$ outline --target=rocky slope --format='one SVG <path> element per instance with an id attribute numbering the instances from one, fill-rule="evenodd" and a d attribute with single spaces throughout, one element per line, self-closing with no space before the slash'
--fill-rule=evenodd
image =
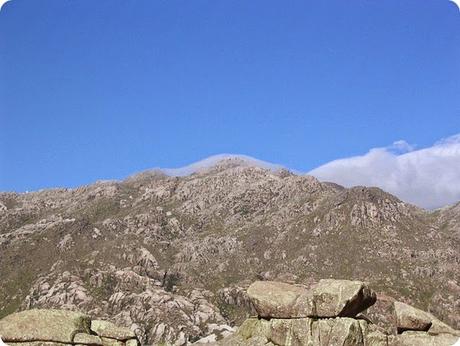
<path id="1" fill-rule="evenodd" d="M 208 168 L 185 177 L 169 177 L 159 171 L 144 172 L 120 182 L 102 182 L 74 189 L 53 189 L 24 194 L 0 192 L 0 318 L 16 310 L 35 308 L 63 308 L 81 311 L 135 329 L 142 344 L 164 341 L 179 344 L 196 340 L 216 330 L 225 333 L 245 318 L 251 308 L 244 290 L 255 279 L 288 281 L 312 285 L 320 279 L 329 277 L 367 280 L 380 299 L 368 312 L 369 317 L 391 328 L 393 321 L 389 312 L 394 300 L 402 300 L 429 311 L 456 328 L 460 327 L 460 205 L 431 212 L 406 204 L 377 188 L 358 187 L 347 189 L 334 184 L 318 182 L 314 177 L 296 175 L 284 170 L 276 171 L 255 167 L 240 159 L 226 159 Z"/>

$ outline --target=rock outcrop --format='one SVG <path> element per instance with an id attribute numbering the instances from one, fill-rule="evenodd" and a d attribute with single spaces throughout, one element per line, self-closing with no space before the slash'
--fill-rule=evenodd
<path id="1" fill-rule="evenodd" d="M 431 314 L 423 311 L 401 302 L 394 302 L 394 308 L 396 319 L 398 333 L 402 333 L 405 331 L 425 331 L 432 335 L 441 334 L 450 334 L 460 336 L 460 332 L 455 330 L 435 317 Z"/>
<path id="2" fill-rule="evenodd" d="M 363 316 L 358 314 L 376 302 L 376 295 L 367 284 L 358 281 L 336 280 L 321 280 L 318 284 L 309 289 L 300 286 L 277 282 L 256 282 L 249 287 L 248 294 L 259 316 L 246 319 L 235 334 L 221 340 L 214 345 L 227 346 L 260 346 L 264 345 L 293 346 L 326 346 L 330 345 L 353 346 L 409 346 L 416 345 L 449 346 L 460 340 L 456 331 L 429 314 L 399 302 L 395 302 L 395 311 L 398 334 L 394 335 L 387 334 L 381 329 Z"/>
<path id="3" fill-rule="evenodd" d="M 248 289 L 248 296 L 252 299 L 255 309 L 260 317 L 279 318 L 325 317 L 353 317 L 376 302 L 376 294 L 370 290 L 367 285 L 359 281 L 337 280 L 320 280 L 319 283 L 309 290 L 298 286 L 277 282 L 258 281 L 252 284 Z"/>
<path id="4" fill-rule="evenodd" d="M 96 320 L 92 320 L 89 316 L 78 312 L 50 309 L 32 309 L 9 315 L 0 320 L 0 334 L 1 338 L 7 345 L 14 346 L 40 346 L 44 345 L 51 346 L 74 345 L 113 346 L 138 346 L 139 342 L 134 332 L 126 328 L 117 326 L 109 322 Z"/>

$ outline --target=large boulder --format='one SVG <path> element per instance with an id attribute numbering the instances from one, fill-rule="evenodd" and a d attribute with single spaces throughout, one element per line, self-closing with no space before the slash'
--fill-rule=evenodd
<path id="1" fill-rule="evenodd" d="M 312 289 L 314 306 L 314 317 L 353 317 L 373 305 L 376 301 L 376 294 L 364 283 L 359 281 L 325 279 L 323 279 Z"/>
<path id="2" fill-rule="evenodd" d="M 311 343 L 311 339 L 313 320 L 309 318 L 301 318 L 297 319 L 275 319 L 271 320 L 271 327 L 270 332 L 268 335 L 270 341 L 277 345 L 308 345 L 308 343 Z"/>
<path id="3" fill-rule="evenodd" d="M 300 311 L 294 311 L 294 307 L 299 299 L 301 297 L 305 296 L 308 292 L 305 288 L 289 284 L 272 281 L 257 281 L 249 286 L 247 293 L 258 315 L 262 317 L 288 318 L 295 317 L 308 317 L 307 313 Z"/>
<path id="4" fill-rule="evenodd" d="M 235 345 L 265 345 L 270 344 L 286 346 L 326 346 L 333 345 L 356 346 L 364 345 L 383 346 L 387 345 L 385 336 L 380 336 L 380 339 L 374 338 L 369 339 L 372 343 L 365 343 L 367 339 L 364 330 L 367 330 L 367 322 L 350 318 L 340 318 L 322 319 L 318 320 L 311 318 L 281 319 L 274 319 L 268 320 L 253 318 L 249 318 L 241 325 L 236 334 L 219 342 L 218 345 L 226 346 Z"/>
<path id="5" fill-rule="evenodd" d="M 65 344 L 57 342 L 39 341 L 31 341 L 27 342 L 9 342 L 7 346 L 73 346 L 74 344 Z M 74 345 L 77 346 L 85 346 L 76 344 Z"/>
<path id="6" fill-rule="evenodd" d="M 431 335 L 425 332 L 417 331 L 406 331 L 399 335 L 394 336 L 390 336 L 388 344 L 390 346 L 431 346 L 449 346 L 456 345 L 460 341 L 458 337 L 450 334 Z"/>
<path id="7" fill-rule="evenodd" d="M 0 334 L 4 342 L 34 342 L 38 341 L 64 343 L 71 344 L 77 333 L 85 333 L 90 334 L 90 317 L 81 313 L 63 310 L 32 309 L 12 314 L 0 320 Z"/>
<path id="8" fill-rule="evenodd" d="M 430 313 L 423 311 L 401 302 L 394 302 L 394 311 L 396 319 L 396 325 L 398 333 L 401 333 L 405 331 L 424 331 L 434 335 L 439 334 L 448 334 L 460 336 L 460 333 L 438 319 Z"/>
<path id="9" fill-rule="evenodd" d="M 260 317 L 269 318 L 294 318 L 317 317 L 321 318 L 328 317 L 353 317 L 360 312 L 366 309 L 376 301 L 376 294 L 364 283 L 359 281 L 339 280 L 327 279 L 329 280 L 322 280 L 310 290 L 302 287 L 283 283 L 268 281 L 256 281 L 249 287 L 247 292 L 255 309 Z"/>
<path id="10" fill-rule="evenodd" d="M 73 342 L 76 344 L 81 345 L 101 346 L 103 346 L 103 343 L 100 337 L 95 335 L 92 335 L 84 333 L 77 333 L 74 338 Z"/>
<path id="11" fill-rule="evenodd" d="M 427 313 L 402 302 L 394 302 L 394 311 L 396 319 L 396 326 L 399 334 L 406 330 L 419 331 L 428 331 L 432 324 L 431 320 L 431 316 Z"/>
<path id="12" fill-rule="evenodd" d="M 333 319 L 324 319 L 316 321 L 313 325 L 312 337 L 312 341 L 311 345 L 325 346 L 334 345 L 353 346 L 364 345 L 364 338 L 359 320 L 348 318 L 335 318 Z"/>
<path id="13" fill-rule="evenodd" d="M 97 320 L 91 321 L 90 317 L 77 312 L 62 310 L 35 309 L 28 310 L 10 315 L 0 320 L 0 335 L 6 344 L 12 346 L 54 346 L 73 345 L 80 346 L 84 345 L 91 346 L 138 346 L 138 340 L 134 332 L 126 328 L 117 326 L 109 322 Z"/>
<path id="14" fill-rule="evenodd" d="M 92 320 L 91 323 L 91 330 L 95 333 L 101 337 L 113 339 L 121 341 L 125 341 L 127 340 L 137 338 L 134 332 L 127 328 L 118 326 L 110 322 L 101 320 Z"/>
<path id="15" fill-rule="evenodd" d="M 224 346 L 242 345 L 246 346 L 271 345 L 287 345 L 291 346 L 296 345 L 312 345 L 312 329 L 313 319 L 308 318 L 290 319 L 273 319 L 269 320 L 253 318 L 248 318 L 238 329 L 237 333 L 228 338 L 222 340 L 217 344 Z"/>
<path id="16" fill-rule="evenodd" d="M 369 321 L 360 319 L 359 322 L 361 330 L 363 336 L 364 346 L 388 346 L 388 335 L 383 332 L 381 328 L 373 324 Z"/>

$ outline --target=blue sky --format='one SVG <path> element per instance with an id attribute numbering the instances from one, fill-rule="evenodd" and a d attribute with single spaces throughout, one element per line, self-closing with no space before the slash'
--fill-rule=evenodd
<path id="1" fill-rule="evenodd" d="M 0 190 L 24 191 L 57 186 L 72 187 L 102 179 L 120 178 L 153 167 L 179 167 L 215 154 L 224 153 L 244 154 L 306 172 L 336 159 L 363 155 L 373 148 L 382 148 L 402 139 L 419 148 L 429 147 L 438 140 L 460 133 L 460 11 L 448 0 L 259 1 L 47 0 L 12 0 L 3 6 L 0 15 Z"/>

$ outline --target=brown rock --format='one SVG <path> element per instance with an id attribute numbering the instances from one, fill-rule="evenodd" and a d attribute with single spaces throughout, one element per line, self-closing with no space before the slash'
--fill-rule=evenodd
<path id="1" fill-rule="evenodd" d="M 301 287 L 278 282 L 264 281 L 258 281 L 252 284 L 248 289 L 248 295 L 252 302 L 256 311 L 260 317 L 273 318 L 293 318 L 316 317 L 352 317 L 372 305 L 376 299 L 375 293 L 369 289 L 367 285 L 359 281 L 337 280 L 322 280 L 310 290 Z"/>
<path id="2" fill-rule="evenodd" d="M 90 334 L 90 318 L 83 314 L 76 312 L 61 310 L 33 309 L 11 314 L 0 320 L 0 333 L 4 342 L 8 343 L 15 342 L 41 341 L 46 342 L 73 343 L 73 336 L 80 332 Z"/>
<path id="3" fill-rule="evenodd" d="M 115 339 L 102 337 L 102 345 L 105 346 L 123 346 L 125 345 L 124 342 Z"/>
<path id="4" fill-rule="evenodd" d="M 136 336 L 134 332 L 127 328 L 117 326 L 111 322 L 99 320 L 92 320 L 91 323 L 91 330 L 101 337 L 109 338 L 123 341 L 131 339 L 136 338 Z"/>
<path id="5" fill-rule="evenodd" d="M 72 344 L 66 344 L 55 342 L 36 341 L 33 341 L 29 342 L 9 342 L 7 346 L 75 346 Z"/>
<path id="6" fill-rule="evenodd" d="M 407 304 L 400 302 L 394 302 L 394 310 L 395 314 L 398 333 L 408 330 L 417 331 L 428 331 L 432 324 L 432 316 L 425 312 L 415 308 Z"/>
<path id="7" fill-rule="evenodd" d="M 426 331 L 430 334 L 434 335 L 441 334 L 448 334 L 460 336 L 460 332 L 452 328 L 438 319 L 430 313 L 423 311 L 401 302 L 394 302 L 394 310 L 396 319 L 398 334 L 408 330 L 417 331 Z"/>
<path id="8" fill-rule="evenodd" d="M 247 294 L 259 316 L 264 317 L 289 318 L 292 317 L 307 317 L 307 314 L 297 311 L 293 311 L 293 308 L 300 296 L 305 295 L 309 292 L 304 288 L 284 283 L 271 281 L 256 281 L 248 287 Z"/>
<path id="9" fill-rule="evenodd" d="M 449 334 L 429 335 L 428 333 L 419 331 L 406 331 L 399 335 L 389 338 L 389 346 L 420 346 L 424 345 L 435 346 L 451 346 L 458 342 L 459 338 L 455 336 Z"/>
<path id="10" fill-rule="evenodd" d="M 336 318 L 332 319 L 324 319 L 316 321 L 313 325 L 312 334 L 312 343 L 309 345 L 327 346 L 331 345 L 352 346 L 364 345 L 364 340 L 359 321 L 351 318 Z"/>
<path id="11" fill-rule="evenodd" d="M 359 319 L 358 321 L 360 325 L 362 335 L 363 335 L 364 346 L 388 346 L 388 335 L 384 334 L 378 327 L 370 322 L 363 319 Z"/>
<path id="12" fill-rule="evenodd" d="M 218 342 L 218 344 L 223 346 L 238 345 L 244 346 L 251 345 L 267 345 L 269 342 L 275 345 L 288 346 L 327 346 L 331 345 L 352 346 L 387 346 L 387 340 L 385 335 L 377 331 L 373 327 L 367 328 L 367 321 L 348 318 L 342 318 L 322 319 L 318 320 L 310 318 L 282 319 L 275 319 L 268 320 L 262 319 L 250 318 L 245 321 L 234 335 Z M 368 329 L 372 334 L 370 338 L 366 338 Z"/>
<path id="13" fill-rule="evenodd" d="M 432 324 L 429 330 L 428 331 L 429 334 L 433 334 L 433 335 L 446 333 L 460 337 L 460 331 L 452 328 L 446 324 L 437 319 L 433 316 L 432 320 Z"/>
<path id="14" fill-rule="evenodd" d="M 325 279 L 320 281 L 313 289 L 314 313 L 313 317 L 353 317 L 375 303 L 376 299 L 376 294 L 365 283 L 358 281 L 343 280 Z"/>
<path id="15" fill-rule="evenodd" d="M 125 346 L 138 346 L 139 344 L 138 340 L 136 339 L 129 339 L 131 340 L 127 340 L 125 344 Z"/>
<path id="16" fill-rule="evenodd" d="M 87 334 L 85 333 L 77 333 L 74 338 L 73 342 L 76 344 L 86 345 L 90 345 L 94 346 L 103 345 L 101 338 L 99 336 Z"/>

